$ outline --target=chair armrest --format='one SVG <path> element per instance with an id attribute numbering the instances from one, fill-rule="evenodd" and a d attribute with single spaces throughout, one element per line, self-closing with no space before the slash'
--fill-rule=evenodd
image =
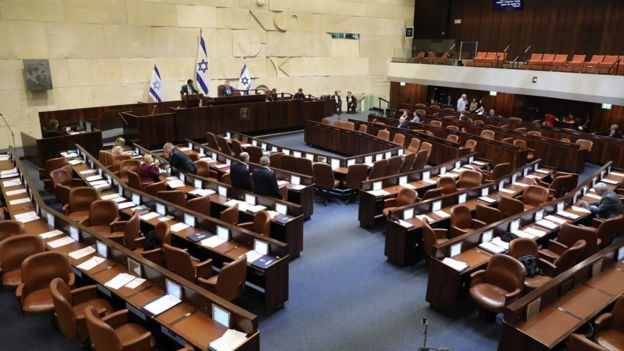
<path id="1" fill-rule="evenodd" d="M 395 207 L 396 205 L 396 198 L 389 198 L 384 200 L 384 208 L 391 207 Z"/>
<path id="2" fill-rule="evenodd" d="M 111 231 L 113 232 L 124 231 L 125 229 L 125 227 L 128 222 L 129 221 L 122 221 L 116 220 L 111 223 Z"/>
<path id="3" fill-rule="evenodd" d="M 63 209 L 64 214 L 67 215 L 71 212 L 69 212 L 70 204 L 68 203 L 64 205 L 63 205 L 62 209 Z"/>
<path id="4" fill-rule="evenodd" d="M 73 178 L 71 181 L 71 187 L 84 186 L 86 185 L 84 181 L 81 179 L 77 178 Z"/>
<path id="5" fill-rule="evenodd" d="M 486 226 L 486 223 L 476 219 L 472 219 L 472 228 L 475 229 L 480 228 Z"/>
<path id="6" fill-rule="evenodd" d="M 604 313 L 595 319 L 595 331 L 597 332 L 603 330 L 608 329 L 611 323 L 612 318 L 612 314 L 610 313 Z"/>
<path id="7" fill-rule="evenodd" d="M 71 287 L 73 287 L 75 284 L 75 276 L 73 272 L 70 272 L 69 275 L 69 281 L 66 283 Z"/>
<path id="8" fill-rule="evenodd" d="M 511 292 L 512 293 L 505 294 L 505 305 L 507 305 L 518 297 L 519 297 L 523 290 L 518 288 Z"/>
<path id="9" fill-rule="evenodd" d="M 245 223 L 241 223 L 237 224 L 237 226 L 246 230 L 252 231 L 253 227 L 253 222 L 243 222 Z"/>
<path id="10" fill-rule="evenodd" d="M 114 329 L 119 327 L 127 323 L 127 317 L 128 311 L 127 309 L 123 309 L 118 311 L 117 311 L 107 315 L 102 318 L 101 320 L 106 323 L 111 327 Z"/>
<path id="11" fill-rule="evenodd" d="M 454 232 L 459 234 L 457 235 L 462 235 L 468 233 L 469 229 L 463 229 L 459 228 L 456 226 L 452 226 L 451 228 L 451 232 Z"/>
<path id="12" fill-rule="evenodd" d="M 528 148 L 524 149 L 530 152 L 533 152 L 534 154 L 535 150 L 531 148 Z"/>
<path id="13" fill-rule="evenodd" d="M 593 218 L 592 221 L 592 227 L 596 228 L 605 221 L 603 220 L 605 219 L 597 218 Z"/>
<path id="14" fill-rule="evenodd" d="M 470 276 L 471 280 L 470 281 L 470 285 L 471 287 L 481 283 L 483 282 L 484 274 L 485 274 L 485 270 L 480 270 L 473 272 Z"/>
<path id="15" fill-rule="evenodd" d="M 203 262 L 200 263 L 195 266 L 197 279 L 198 278 L 209 278 L 212 274 L 212 259 L 208 259 Z"/>
<path id="16" fill-rule="evenodd" d="M 75 305 L 97 298 L 97 285 L 89 285 L 71 290 L 72 301 L 72 305 Z"/>
<path id="17" fill-rule="evenodd" d="M 116 217 L 113 221 L 108 224 L 112 227 L 114 223 L 118 222 L 119 218 L 120 217 Z"/>
<path id="18" fill-rule="evenodd" d="M 547 260 L 541 257 L 540 256 L 538 265 L 539 263 L 540 268 L 545 274 L 549 276 L 554 277 L 557 268 L 554 264 Z"/>
<path id="19" fill-rule="evenodd" d="M 151 332 L 147 331 L 145 333 L 128 342 L 123 348 L 124 351 L 139 351 L 148 350 L 152 349 L 151 340 Z"/>
<path id="20" fill-rule="evenodd" d="M 20 304 L 24 303 L 23 302 L 25 285 L 24 283 L 20 283 L 17 288 L 15 293 L 16 297 L 20 300 Z"/>
<path id="21" fill-rule="evenodd" d="M 567 246 L 559 242 L 553 240 L 549 240 L 548 249 L 558 254 L 558 255 L 562 255 L 568 248 Z"/>
<path id="22" fill-rule="evenodd" d="M 444 228 L 432 228 L 434 233 L 438 239 L 448 238 L 447 233 L 448 235 L 448 230 Z"/>

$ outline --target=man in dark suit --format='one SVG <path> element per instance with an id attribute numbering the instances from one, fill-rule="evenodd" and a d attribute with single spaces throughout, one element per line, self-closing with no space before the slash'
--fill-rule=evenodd
<path id="1" fill-rule="evenodd" d="M 605 183 L 601 182 L 595 184 L 594 189 L 597 194 L 601 196 L 601 200 L 598 202 L 591 203 L 587 205 L 581 202 L 581 205 L 585 205 L 587 209 L 600 218 L 609 218 L 624 214 L 624 207 L 621 200 L 617 194 L 609 189 Z"/>
<path id="2" fill-rule="evenodd" d="M 47 126 L 44 127 L 43 132 L 43 136 L 44 138 L 49 137 L 61 136 L 63 134 L 59 129 L 59 121 L 55 119 L 51 119 L 48 123 Z"/>
<path id="3" fill-rule="evenodd" d="M 305 98 L 305 96 L 302 89 L 300 87 L 297 92 L 297 93 L 294 94 L 294 99 L 297 100 L 304 100 Z"/>
<path id="4" fill-rule="evenodd" d="M 335 91 L 335 94 L 331 97 L 334 99 L 336 106 L 336 113 L 341 114 L 342 112 L 342 101 L 338 91 Z"/>
<path id="5" fill-rule="evenodd" d="M 250 170 L 247 163 L 249 160 L 249 154 L 246 152 L 241 152 L 239 156 L 240 162 L 236 162 L 231 164 L 230 169 L 231 182 L 233 187 L 239 188 L 251 191 L 252 190 Z"/>
<path id="6" fill-rule="evenodd" d="M 270 161 L 268 156 L 262 156 L 260 160 L 261 167 L 257 168 L 253 171 L 252 175 L 254 186 L 254 191 L 256 194 L 269 196 L 275 198 L 282 199 L 277 182 L 275 174 L 269 167 Z"/>
<path id="7" fill-rule="evenodd" d="M 189 79 L 188 81 L 187 79 L 187 84 L 182 86 L 181 89 L 180 93 L 182 98 L 186 95 L 198 94 L 198 90 L 193 86 L 193 80 Z"/>
<path id="8" fill-rule="evenodd" d="M 232 96 L 233 92 L 234 94 L 234 89 L 230 86 L 228 81 L 225 81 L 220 92 L 219 91 L 219 96 L 222 97 Z"/>
<path id="9" fill-rule="evenodd" d="M 173 144 L 168 142 L 163 145 L 163 156 L 168 160 L 171 167 L 179 171 L 179 172 L 196 174 L 196 167 L 192 160 L 183 152 L 175 148 Z"/>
<path id="10" fill-rule="evenodd" d="M 609 137 L 618 138 L 622 138 L 622 133 L 620 129 L 618 124 L 613 124 L 612 126 L 611 124 L 610 130 L 608 135 Z"/>
<path id="11" fill-rule="evenodd" d="M 352 94 L 349 90 L 346 97 L 348 113 L 355 113 L 356 111 L 357 103 L 357 99 Z"/>

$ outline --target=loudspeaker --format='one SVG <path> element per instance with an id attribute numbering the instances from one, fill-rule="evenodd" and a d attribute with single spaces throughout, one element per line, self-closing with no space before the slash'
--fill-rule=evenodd
<path id="1" fill-rule="evenodd" d="M 24 76 L 26 85 L 29 90 L 34 91 L 43 91 L 52 89 L 52 85 L 51 74 L 50 70 L 49 61 L 45 59 L 30 59 L 26 60 L 23 60 L 24 68 Z"/>

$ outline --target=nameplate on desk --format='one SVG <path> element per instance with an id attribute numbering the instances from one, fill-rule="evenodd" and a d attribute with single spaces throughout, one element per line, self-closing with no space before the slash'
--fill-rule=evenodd
<path id="1" fill-rule="evenodd" d="M 223 186 L 218 186 L 218 194 L 221 196 L 227 197 L 227 188 Z"/>
<path id="2" fill-rule="evenodd" d="M 280 214 L 286 215 L 287 213 L 287 209 L 288 209 L 287 205 L 279 203 L 275 203 L 275 210 Z"/>
<path id="3" fill-rule="evenodd" d="M 403 219 L 409 219 L 414 217 L 414 208 L 410 208 L 403 210 Z"/>
<path id="4" fill-rule="evenodd" d="M 422 172 L 422 180 L 426 180 L 430 179 L 430 171 L 426 171 Z"/>
<path id="5" fill-rule="evenodd" d="M 462 247 L 462 242 L 460 242 L 450 246 L 450 257 L 452 257 L 456 256 L 461 253 Z"/>
<path id="6" fill-rule="evenodd" d="M 203 182 L 201 179 L 194 179 L 193 182 L 193 186 L 196 188 L 202 188 Z"/>
<path id="7" fill-rule="evenodd" d="M 365 161 L 364 163 L 368 164 L 372 163 L 373 159 L 373 157 L 371 156 L 365 156 Z"/>
<path id="8" fill-rule="evenodd" d="M 529 173 L 531 169 L 529 168 L 525 168 L 523 171 L 523 176 L 526 177 Z"/>
<path id="9" fill-rule="evenodd" d="M 375 157 L 375 161 L 378 161 L 383 159 L 383 154 L 376 154 Z"/>
<path id="10" fill-rule="evenodd" d="M 447 171 L 446 166 L 442 166 L 441 168 L 440 166 L 439 173 L 441 175 L 447 174 L 446 173 Z"/>

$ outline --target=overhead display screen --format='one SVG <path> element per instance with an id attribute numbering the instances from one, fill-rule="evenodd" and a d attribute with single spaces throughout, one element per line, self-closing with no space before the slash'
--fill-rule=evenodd
<path id="1" fill-rule="evenodd" d="M 521 10 L 523 7 L 523 0 L 493 0 L 493 10 L 496 11 L 508 11 Z"/>

